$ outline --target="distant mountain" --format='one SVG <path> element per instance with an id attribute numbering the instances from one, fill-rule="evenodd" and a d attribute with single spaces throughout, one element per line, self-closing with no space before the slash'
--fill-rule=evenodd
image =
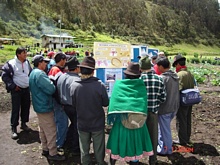
<path id="1" fill-rule="evenodd" d="M 191 44 L 215 45 L 220 46 L 220 16 L 218 0 L 159 0 L 67 0 L 58 0 L 54 1 L 48 0 L 2 0 L 0 3 L 0 33 L 2 37 L 19 38 L 34 38 L 39 39 L 42 34 L 52 34 L 69 33 L 79 38 L 80 34 L 80 31 L 85 31 L 87 35 L 81 38 L 86 41 L 89 37 L 94 39 L 96 37 L 95 33 L 105 34 L 110 36 L 119 38 L 122 40 L 134 43 L 145 43 L 153 45 L 167 45 L 167 46 L 183 42 Z"/>

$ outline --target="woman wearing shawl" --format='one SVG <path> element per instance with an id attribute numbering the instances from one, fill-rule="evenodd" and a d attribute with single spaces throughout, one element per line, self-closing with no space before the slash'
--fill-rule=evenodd
<path id="1" fill-rule="evenodd" d="M 108 140 L 107 145 L 107 152 L 110 153 L 110 161 L 111 165 L 115 164 L 116 160 L 120 160 L 130 162 L 130 164 L 138 164 L 139 160 L 144 156 L 149 156 L 153 155 L 152 146 L 150 138 L 146 124 L 145 124 L 147 116 L 147 101 L 146 88 L 143 82 L 143 80 L 139 79 L 140 75 L 140 69 L 138 63 L 130 63 L 126 70 L 124 71 L 125 79 L 116 81 L 114 87 L 111 97 L 108 112 L 108 124 L 113 124 Z"/>

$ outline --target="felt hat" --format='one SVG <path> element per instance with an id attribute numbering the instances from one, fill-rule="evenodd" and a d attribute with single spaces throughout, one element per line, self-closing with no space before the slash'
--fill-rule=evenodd
<path id="1" fill-rule="evenodd" d="M 129 75 L 140 76 L 141 72 L 140 74 L 140 67 L 138 63 L 135 63 L 131 62 L 128 66 L 126 70 L 122 71 L 126 74 Z"/>
<path id="2" fill-rule="evenodd" d="M 77 66 L 87 68 L 91 69 L 95 69 L 95 59 L 94 58 L 90 56 L 86 56 L 80 64 L 80 65 Z"/>
<path id="3" fill-rule="evenodd" d="M 141 69 L 146 70 L 151 69 L 152 66 L 151 61 L 148 57 L 143 57 L 145 58 L 140 59 L 139 64 Z"/>
<path id="4" fill-rule="evenodd" d="M 41 55 L 35 55 L 32 60 L 32 62 L 34 65 L 38 65 L 38 63 L 43 61 L 48 62 L 51 60 L 46 58 L 45 58 Z"/>
<path id="5" fill-rule="evenodd" d="M 66 67 L 67 65 L 68 69 L 74 69 L 78 67 L 79 63 L 78 59 L 76 57 L 72 56 L 66 61 Z"/>
<path id="6" fill-rule="evenodd" d="M 176 65 L 178 61 L 186 61 L 186 58 L 179 54 L 174 57 L 174 61 L 172 65 L 174 68 L 175 66 Z"/>

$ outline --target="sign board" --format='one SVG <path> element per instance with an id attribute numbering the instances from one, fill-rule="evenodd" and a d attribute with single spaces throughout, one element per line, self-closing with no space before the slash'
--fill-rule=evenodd
<path id="1" fill-rule="evenodd" d="M 133 62 L 139 62 L 139 60 L 138 56 L 140 56 L 144 54 L 147 54 L 148 52 L 148 47 L 144 45 L 132 45 L 132 49 L 133 57 L 131 60 Z"/>
<path id="2" fill-rule="evenodd" d="M 94 42 L 94 57 L 96 61 L 96 67 L 99 68 L 126 68 L 130 62 L 131 60 L 131 46 L 130 44 L 126 44 L 108 43 L 98 42 Z"/>
<path id="3" fill-rule="evenodd" d="M 148 48 L 148 53 L 150 57 L 157 55 L 159 51 L 159 49 L 153 48 Z"/>

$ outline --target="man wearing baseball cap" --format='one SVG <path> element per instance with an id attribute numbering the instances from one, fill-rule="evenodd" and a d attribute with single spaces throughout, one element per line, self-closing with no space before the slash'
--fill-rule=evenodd
<path id="1" fill-rule="evenodd" d="M 39 133 L 41 141 L 42 149 L 42 155 L 44 156 L 48 156 L 49 161 L 50 160 L 63 160 L 66 158 L 63 156 L 61 156 L 57 154 L 56 140 L 56 125 L 54 120 L 53 101 L 52 95 L 55 91 L 55 87 L 48 77 L 44 71 L 47 65 L 47 62 L 49 62 L 49 59 L 45 59 L 44 57 L 40 55 L 35 55 L 32 61 L 35 67 L 31 73 L 30 76 L 29 80 L 29 84 L 30 90 L 32 94 L 32 100 L 34 111 L 36 112 L 38 119 L 39 129 Z"/>

